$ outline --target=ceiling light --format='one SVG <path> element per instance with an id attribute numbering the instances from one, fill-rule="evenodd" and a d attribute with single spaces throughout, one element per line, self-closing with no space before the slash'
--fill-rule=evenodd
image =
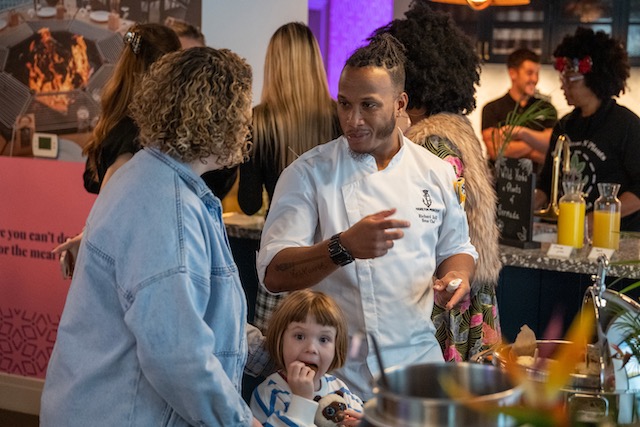
<path id="1" fill-rule="evenodd" d="M 468 5 L 472 8 L 476 10 L 481 10 L 486 8 L 490 6 L 520 6 L 529 4 L 531 0 L 432 0 L 430 1 L 441 3 L 464 5 Z"/>

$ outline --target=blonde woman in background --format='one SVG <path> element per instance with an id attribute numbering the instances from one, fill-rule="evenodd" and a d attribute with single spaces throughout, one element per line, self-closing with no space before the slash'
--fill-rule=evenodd
<path id="1" fill-rule="evenodd" d="M 332 140 L 341 134 L 337 117 L 336 103 L 330 96 L 324 65 L 317 41 L 308 26 L 298 22 L 282 25 L 271 37 L 265 58 L 264 79 L 261 102 L 253 109 L 253 143 L 251 159 L 240 167 L 238 198 L 239 206 L 245 214 L 252 215 L 261 209 L 263 202 L 263 188 L 271 200 L 280 173 L 299 155 L 318 145 Z M 256 326 L 264 328 L 269 316 L 279 300 L 277 296 L 267 294 L 259 285 L 256 309 Z"/>

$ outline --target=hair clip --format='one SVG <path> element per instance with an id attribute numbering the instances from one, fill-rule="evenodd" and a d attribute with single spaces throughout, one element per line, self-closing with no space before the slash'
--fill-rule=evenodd
<path id="1" fill-rule="evenodd" d="M 581 59 L 575 58 L 561 57 L 557 57 L 555 61 L 554 68 L 558 71 L 562 73 L 566 70 L 569 71 L 575 71 L 583 75 L 591 72 L 593 63 L 591 57 L 587 55 Z"/>
<path id="2" fill-rule="evenodd" d="M 138 55 L 140 51 L 141 41 L 141 36 L 138 32 L 128 31 L 124 36 L 124 42 L 130 46 L 132 50 L 135 55 Z"/>

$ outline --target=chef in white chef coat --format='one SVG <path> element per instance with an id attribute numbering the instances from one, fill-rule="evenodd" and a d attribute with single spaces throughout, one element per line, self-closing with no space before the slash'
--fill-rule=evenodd
<path id="1" fill-rule="evenodd" d="M 468 297 L 478 255 L 469 239 L 467 219 L 454 188 L 455 176 L 449 164 L 406 138 L 396 126 L 396 119 L 403 114 L 408 100 L 404 88 L 404 57 L 399 41 L 385 33 L 354 52 L 345 65 L 339 81 L 338 110 L 343 136 L 304 153 L 284 171 L 279 179 L 263 231 L 257 265 L 260 282 L 272 293 L 312 287 L 330 294 L 337 300 L 348 318 L 350 337 L 363 331 L 376 337 L 386 366 L 444 360 L 430 319 L 435 298 L 449 309 Z M 371 386 L 379 367 L 366 334 L 364 344 L 336 374 L 345 381 L 354 392 L 366 400 L 372 397 Z M 463 280 L 454 292 L 446 292 L 447 284 L 456 279 Z"/>

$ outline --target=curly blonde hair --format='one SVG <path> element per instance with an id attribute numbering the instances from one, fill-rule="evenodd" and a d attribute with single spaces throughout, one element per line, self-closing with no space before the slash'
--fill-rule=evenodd
<path id="1" fill-rule="evenodd" d="M 140 128 L 140 145 L 158 148 L 177 160 L 188 163 L 198 159 L 202 161 L 213 155 L 220 166 L 231 166 L 242 162 L 248 154 L 251 117 L 251 68 L 244 60 L 230 50 L 205 47 L 195 47 L 166 55 L 154 64 L 143 80 L 130 108 L 132 116 Z"/>

